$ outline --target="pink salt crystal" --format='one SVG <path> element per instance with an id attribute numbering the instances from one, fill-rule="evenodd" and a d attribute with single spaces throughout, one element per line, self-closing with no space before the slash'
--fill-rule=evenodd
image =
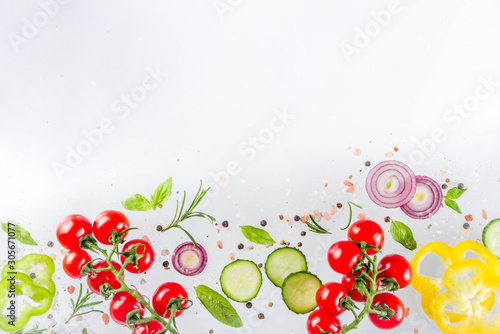
<path id="1" fill-rule="evenodd" d="M 55 254 L 50 254 L 50 257 L 55 261 L 57 257 L 57 255 Z"/>
<path id="2" fill-rule="evenodd" d="M 83 316 L 81 315 L 77 317 L 76 320 L 77 321 L 82 321 L 83 320 Z"/>
<path id="3" fill-rule="evenodd" d="M 161 251 L 161 255 L 164 256 L 170 255 L 169 254 L 169 250 L 168 249 L 164 249 Z"/>
<path id="4" fill-rule="evenodd" d="M 328 221 L 329 219 L 330 221 L 331 217 L 329 213 L 327 212 L 323 212 L 322 215 L 323 218 Z"/>
<path id="5" fill-rule="evenodd" d="M 71 285 L 69 286 L 68 286 L 67 290 L 69 294 L 73 294 L 75 290 L 75 287 Z"/>
<path id="6" fill-rule="evenodd" d="M 466 215 L 465 218 L 467 222 L 469 222 L 473 220 L 473 216 L 470 214 L 468 215 Z"/>
<path id="7" fill-rule="evenodd" d="M 222 241 L 218 240 L 220 241 L 217 241 L 217 245 L 219 249 L 222 249 L 223 248 L 223 244 Z"/>
<path id="8" fill-rule="evenodd" d="M 488 218 L 487 213 L 483 208 L 482 213 L 483 220 L 484 218 L 486 220 Z"/>
<path id="9" fill-rule="evenodd" d="M 357 215 L 357 219 L 360 220 L 362 220 L 366 218 L 366 214 L 364 213 L 360 213 Z"/>
<path id="10" fill-rule="evenodd" d="M 414 329 L 414 334 L 418 334 L 419 332 L 419 330 L 418 329 Z"/>
<path id="11" fill-rule="evenodd" d="M 408 307 L 406 307 L 405 310 L 405 318 L 407 318 L 409 316 L 410 312 L 410 308 Z"/>
<path id="12" fill-rule="evenodd" d="M 463 232 L 464 236 L 468 237 L 470 233 L 468 229 L 464 229 Z"/>
<path id="13" fill-rule="evenodd" d="M 235 259 L 235 254 L 234 253 L 230 253 L 230 256 L 229 256 L 232 261 Z"/>
<path id="14" fill-rule="evenodd" d="M 388 152 L 384 155 L 388 158 L 390 158 L 394 157 L 394 153 L 390 152 Z"/>
<path id="15" fill-rule="evenodd" d="M 145 236 L 142 236 L 142 239 L 147 242 L 150 243 L 151 243 L 150 239 L 147 235 L 143 235 Z"/>
<path id="16" fill-rule="evenodd" d="M 61 249 L 60 251 L 61 255 L 65 256 L 67 254 L 68 250 L 64 249 Z"/>
<path id="17" fill-rule="evenodd" d="M 300 220 L 301 220 L 302 223 L 304 223 L 308 221 L 309 220 L 309 216 L 305 215 L 303 216 L 302 216 Z"/>
<path id="18" fill-rule="evenodd" d="M 335 215 L 336 211 L 336 209 L 335 205 L 332 205 L 329 211 L 330 215 L 333 215 L 331 216 Z"/>
<path id="19" fill-rule="evenodd" d="M 313 211 L 312 215 L 315 217 L 320 217 L 321 215 L 320 211 L 321 210 L 317 209 Z"/>
<path id="20" fill-rule="evenodd" d="M 351 187 L 347 189 L 346 192 L 349 193 L 354 193 L 355 191 L 354 187 Z"/>
<path id="21" fill-rule="evenodd" d="M 102 315 L 102 319 L 105 325 L 108 325 L 109 323 L 109 319 L 110 321 L 109 315 L 107 313 L 103 313 Z"/>
<path id="22" fill-rule="evenodd" d="M 360 156 L 361 154 L 361 150 L 357 148 L 356 147 L 353 151 L 353 155 L 356 156 Z"/>
<path id="23" fill-rule="evenodd" d="M 353 187 L 354 185 L 354 184 L 346 180 L 345 182 L 344 180 L 344 185 L 348 187 Z"/>
<path id="24" fill-rule="evenodd" d="M 225 176 L 222 176 L 218 178 L 217 183 L 221 184 L 225 183 L 227 179 L 226 178 Z"/>

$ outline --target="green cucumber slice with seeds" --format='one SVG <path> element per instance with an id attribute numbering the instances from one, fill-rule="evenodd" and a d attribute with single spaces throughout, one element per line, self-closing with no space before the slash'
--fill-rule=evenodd
<path id="1" fill-rule="evenodd" d="M 495 219 L 490 222 L 484 227 L 482 235 L 483 244 L 496 256 L 500 259 L 500 219 Z"/>
<path id="2" fill-rule="evenodd" d="M 316 298 L 315 297 L 318 290 L 322 285 L 321 280 L 316 276 L 308 272 L 298 272 L 290 275 L 284 281 L 282 289 L 282 296 L 285 303 L 290 310 L 297 314 L 305 314 L 314 310 L 317 306 Z"/>
<path id="3" fill-rule="evenodd" d="M 227 297 L 237 302 L 247 302 L 256 297 L 262 284 L 262 274 L 258 267 L 254 262 L 247 260 L 236 260 L 225 267 L 221 273 L 220 280 L 222 290 Z"/>
<path id="4" fill-rule="evenodd" d="M 290 274 L 308 270 L 306 258 L 302 252 L 295 248 L 289 247 L 284 247 L 274 250 L 268 257 L 266 261 L 265 268 L 266 274 L 273 284 L 278 287 L 282 287 L 284 281 Z"/>

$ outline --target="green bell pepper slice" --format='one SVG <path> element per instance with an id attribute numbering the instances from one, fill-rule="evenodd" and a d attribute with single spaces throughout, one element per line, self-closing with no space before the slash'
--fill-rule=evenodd
<path id="1" fill-rule="evenodd" d="M 44 254 L 38 254 L 30 254 L 12 264 L 5 265 L 1 273 L 1 278 L 7 275 L 8 272 L 21 272 L 31 277 L 35 285 L 45 288 L 49 291 L 52 297 L 55 295 L 56 287 L 52 277 L 55 271 L 55 267 L 53 259 L 49 256 Z"/>
<path id="2" fill-rule="evenodd" d="M 37 316 L 46 313 L 52 305 L 53 297 L 47 289 L 36 285 L 28 275 L 18 272 L 14 272 L 5 276 L 0 282 L 0 309 L 7 310 L 8 315 L 0 314 L 0 329 L 9 333 L 17 331 L 25 327 L 32 316 Z M 18 297 L 22 295 L 28 297 L 34 302 L 34 306 L 30 303 L 21 303 Z"/>

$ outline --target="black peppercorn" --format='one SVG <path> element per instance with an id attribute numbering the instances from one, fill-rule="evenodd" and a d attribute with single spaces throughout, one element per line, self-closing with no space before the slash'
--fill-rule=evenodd
<path id="1" fill-rule="evenodd" d="M 447 189 L 448 187 L 448 185 L 447 184 L 443 184 L 441 185 L 442 189 Z"/>
<path id="2" fill-rule="evenodd" d="M 251 302 L 247 302 L 246 305 L 246 307 L 250 309 L 251 307 L 252 309 L 252 305 L 253 306 Z"/>
<path id="3" fill-rule="evenodd" d="M 469 229 L 470 228 L 470 224 L 466 222 L 466 223 L 463 224 L 463 228 L 465 229 Z"/>
<path id="4" fill-rule="evenodd" d="M 464 187 L 465 187 L 463 183 L 459 183 L 458 185 L 458 189 L 464 189 Z"/>
<path id="5" fill-rule="evenodd" d="M 297 215 L 295 215 L 294 219 L 296 222 L 300 220 L 300 217 Z"/>
<path id="6" fill-rule="evenodd" d="M 263 228 L 264 227 L 267 225 L 267 221 L 265 220 L 261 220 L 260 224 Z"/>
<path id="7" fill-rule="evenodd" d="M 372 164 L 371 163 L 370 161 L 366 161 L 365 164 L 366 167 L 368 167 Z"/>
<path id="8" fill-rule="evenodd" d="M 164 228 L 160 225 L 157 225 L 156 230 L 158 231 L 162 231 L 163 229 Z"/>
<path id="9" fill-rule="evenodd" d="M 241 242 L 238 246 L 238 250 L 239 248 L 240 250 L 244 248 L 244 246 Z"/>
<path id="10" fill-rule="evenodd" d="M 164 268 L 170 267 L 169 266 L 169 262 L 168 261 L 164 261 L 162 264 Z"/>
<path id="11" fill-rule="evenodd" d="M 384 219 L 384 221 L 388 223 L 389 222 L 391 221 L 391 218 L 388 216 L 387 215 Z"/>
<path id="12" fill-rule="evenodd" d="M 342 203 L 337 203 L 337 208 L 340 208 L 338 209 L 342 208 Z"/>
<path id="13" fill-rule="evenodd" d="M 51 241 L 50 240 L 47 244 L 48 247 L 53 247 L 54 245 L 55 244 Z"/>
<path id="14" fill-rule="evenodd" d="M 302 231 L 301 234 L 301 236 L 305 236 L 306 235 L 306 231 Z"/>
<path id="15" fill-rule="evenodd" d="M 258 316 L 258 318 L 262 320 L 263 319 L 265 318 L 263 313 L 259 313 Z"/>
<path id="16" fill-rule="evenodd" d="M 223 221 L 222 224 L 223 227 L 227 228 L 229 224 L 227 220 L 225 221 Z"/>
<path id="17" fill-rule="evenodd" d="M 302 247 L 302 243 L 300 242 L 298 242 L 297 246 L 300 247 Z"/>

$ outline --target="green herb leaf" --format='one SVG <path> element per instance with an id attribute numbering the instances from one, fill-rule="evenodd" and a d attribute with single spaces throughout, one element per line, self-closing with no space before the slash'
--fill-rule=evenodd
<path id="1" fill-rule="evenodd" d="M 3 223 L 2 221 L 2 228 L 8 235 L 9 231 L 9 226 L 11 231 L 12 231 L 14 224 L 15 240 L 16 240 L 26 245 L 32 245 L 36 246 L 37 245 L 36 241 L 32 238 L 29 232 L 23 228 L 18 224 L 8 223 Z"/>
<path id="2" fill-rule="evenodd" d="M 151 196 L 151 205 L 154 211 L 155 210 L 159 204 L 163 204 L 170 196 L 172 191 L 172 178 L 170 177 L 159 185 Z"/>
<path id="3" fill-rule="evenodd" d="M 391 236 L 392 234 L 393 239 L 403 245 L 406 249 L 412 250 L 416 249 L 417 245 L 413 235 L 412 230 L 408 226 L 401 222 L 397 221 L 392 221 L 390 228 Z"/>
<path id="4" fill-rule="evenodd" d="M 274 239 L 272 238 L 268 232 L 262 229 L 258 228 L 248 225 L 240 226 L 240 227 L 244 236 L 250 241 L 261 245 L 274 244 L 276 243 Z"/>
<path id="5" fill-rule="evenodd" d="M 132 196 L 121 202 L 125 209 L 133 211 L 147 211 L 152 209 L 152 206 L 150 202 L 143 196 L 139 194 L 136 194 Z"/>
<path id="6" fill-rule="evenodd" d="M 456 187 L 449 189 L 445 197 L 449 199 L 457 199 L 461 197 L 462 195 L 467 189 L 460 189 Z"/>
<path id="7" fill-rule="evenodd" d="M 204 285 L 200 285 L 195 288 L 197 296 L 206 309 L 209 311 L 214 318 L 222 323 L 231 327 L 238 328 L 243 327 L 243 324 L 237 312 L 227 299 L 219 293 Z"/>
<path id="8" fill-rule="evenodd" d="M 447 197 L 445 197 L 444 201 L 446 206 L 447 206 L 451 208 L 460 214 L 462 214 L 461 210 L 460 210 L 459 206 L 454 200 L 450 199 Z"/>

